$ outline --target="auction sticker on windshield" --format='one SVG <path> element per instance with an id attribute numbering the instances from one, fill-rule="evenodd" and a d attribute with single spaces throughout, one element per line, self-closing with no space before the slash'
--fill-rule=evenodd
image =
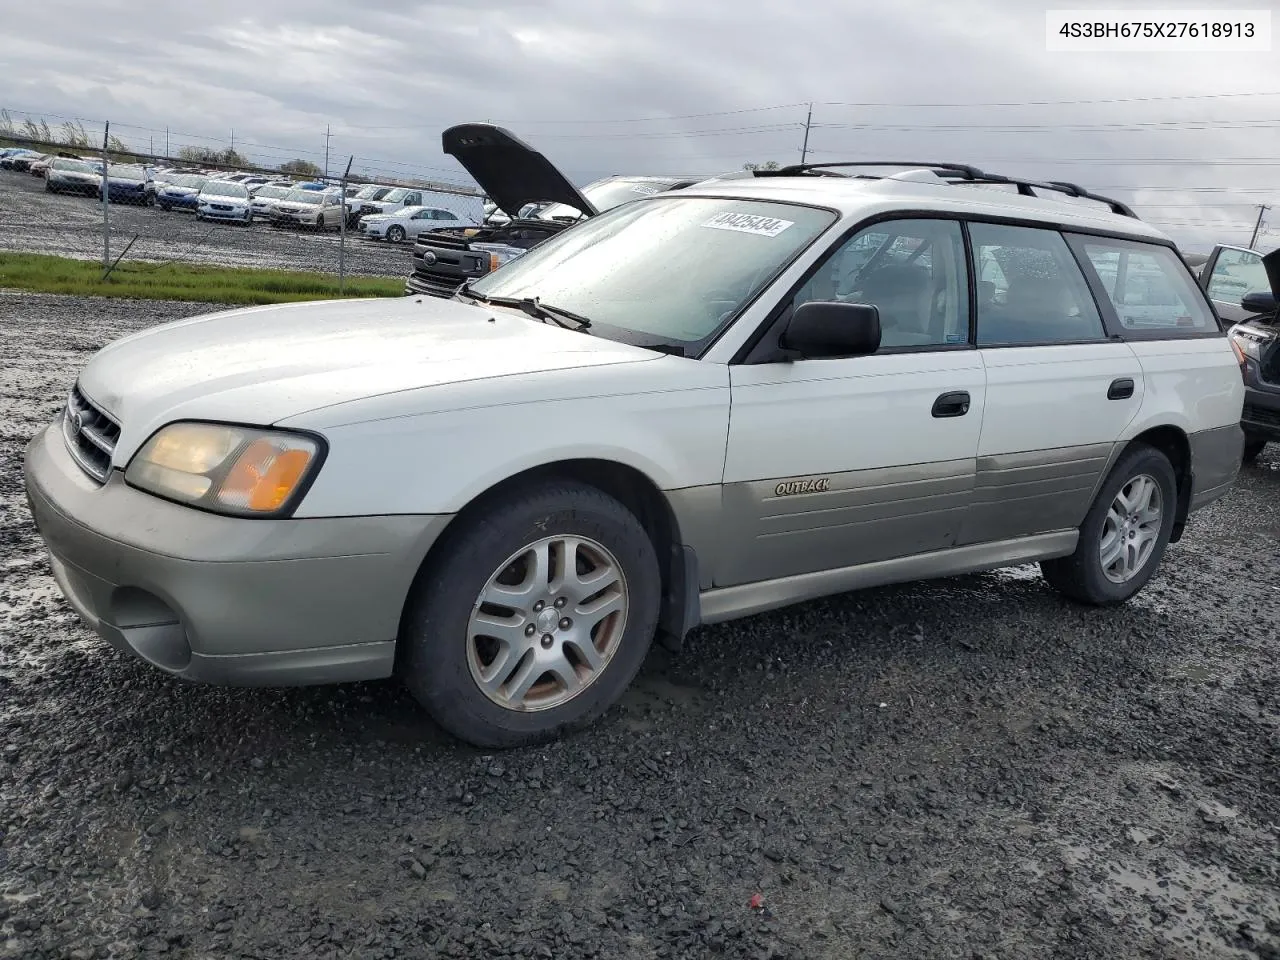
<path id="1" fill-rule="evenodd" d="M 725 212 L 714 216 L 703 224 L 704 227 L 775 237 L 793 225 L 794 221 L 757 215 L 739 214 Z"/>

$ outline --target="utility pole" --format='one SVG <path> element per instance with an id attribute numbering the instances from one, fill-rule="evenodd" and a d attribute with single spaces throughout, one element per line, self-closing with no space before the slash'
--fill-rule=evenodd
<path id="1" fill-rule="evenodd" d="M 1255 245 L 1260 229 L 1264 213 L 1269 209 L 1269 205 L 1260 204 L 1258 215 L 1249 244 L 1249 248 L 1253 249 Z"/>
<path id="2" fill-rule="evenodd" d="M 104 126 L 104 134 L 102 154 L 103 166 L 101 185 L 101 190 L 103 213 L 103 262 L 104 278 L 111 265 L 110 256 L 109 229 L 109 160 L 108 156 L 109 134 L 109 121 L 105 121 Z"/>
<path id="3" fill-rule="evenodd" d="M 230 132 L 230 152 L 234 155 L 234 145 L 235 141 L 234 136 L 234 128 Z"/>
<path id="4" fill-rule="evenodd" d="M 165 154 L 167 160 L 170 156 L 169 137 L 169 130 L 166 125 L 165 132 Z"/>
<path id="5" fill-rule="evenodd" d="M 329 154 L 331 133 L 329 125 L 326 125 L 325 142 L 325 151 L 324 176 L 327 180 L 329 172 Z"/>
<path id="6" fill-rule="evenodd" d="M 801 164 L 806 163 L 807 153 L 807 148 L 812 118 L 812 101 L 808 106 L 808 112 L 805 124 L 804 139 L 802 149 Z"/>

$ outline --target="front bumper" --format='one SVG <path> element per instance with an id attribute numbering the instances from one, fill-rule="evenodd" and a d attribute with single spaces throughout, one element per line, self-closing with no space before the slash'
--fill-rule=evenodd
<path id="1" fill-rule="evenodd" d="M 1246 386 L 1242 422 L 1245 432 L 1252 438 L 1280 443 L 1280 385 L 1270 384 L 1262 380 L 1256 361 L 1249 359 L 1246 364 L 1245 379 Z"/>
<path id="2" fill-rule="evenodd" d="M 270 215 L 271 222 L 278 223 L 315 226 L 318 216 L 317 214 L 295 213 L 284 212 L 273 210 Z"/>
<path id="3" fill-rule="evenodd" d="M 447 515 L 415 515 L 279 520 L 250 520 L 222 517 L 164 501 L 127 486 L 118 470 L 100 487 L 73 462 L 56 424 L 42 431 L 26 448 L 23 477 L 33 518 L 48 550 L 55 579 L 72 608 L 111 645 L 184 680 L 237 685 L 300 685 L 372 679 L 391 676 L 401 610 L 421 560 L 449 520 Z"/>
<path id="4" fill-rule="evenodd" d="M 169 194 L 161 194 L 156 197 L 158 203 L 180 209 L 187 209 L 194 210 L 198 208 L 198 199 L 196 194 L 179 195 Z"/>
<path id="5" fill-rule="evenodd" d="M 77 192 L 95 196 L 101 192 L 100 182 L 92 181 L 64 179 L 59 177 L 50 178 L 46 177 L 47 183 L 55 190 L 66 192 Z"/>
<path id="6" fill-rule="evenodd" d="M 122 202 L 143 203 L 151 192 L 144 187 L 127 187 L 114 185 L 108 188 L 109 201 Z"/>
<path id="7" fill-rule="evenodd" d="M 232 220 L 237 222 L 246 220 L 249 214 L 247 208 L 234 208 L 226 210 L 220 210 L 210 206 L 200 206 L 197 211 L 204 219 L 215 220 Z"/>
<path id="8" fill-rule="evenodd" d="M 406 278 L 405 295 L 428 295 L 445 299 L 449 299 L 456 295 L 462 284 L 461 279 L 455 282 L 451 279 L 443 279 L 437 280 L 427 279 L 415 272 Z"/>

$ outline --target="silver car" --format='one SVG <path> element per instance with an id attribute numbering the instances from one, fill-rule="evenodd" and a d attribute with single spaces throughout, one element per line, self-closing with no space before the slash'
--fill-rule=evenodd
<path id="1" fill-rule="evenodd" d="M 340 230 L 344 209 L 342 193 L 337 190 L 315 190 L 297 189 L 292 191 L 282 200 L 274 204 L 267 214 L 273 226 L 310 226 L 319 230 L 328 229 Z"/>
<path id="2" fill-rule="evenodd" d="M 102 178 L 99 167 L 87 161 L 70 158 L 57 158 L 51 163 L 46 176 L 46 192 L 72 192 L 93 195 L 98 194 L 101 188 Z"/>

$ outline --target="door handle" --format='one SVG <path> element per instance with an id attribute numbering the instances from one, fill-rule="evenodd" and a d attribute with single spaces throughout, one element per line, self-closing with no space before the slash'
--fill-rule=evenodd
<path id="1" fill-rule="evenodd" d="M 935 401 L 931 410 L 933 418 L 946 418 L 963 416 L 968 412 L 971 401 L 970 394 L 966 391 L 956 391 L 942 394 Z"/>
<path id="2" fill-rule="evenodd" d="M 1131 378 L 1119 378 L 1112 381 L 1107 392 L 1107 399 L 1112 400 L 1128 399 L 1133 396 L 1135 388 L 1134 380 Z"/>

